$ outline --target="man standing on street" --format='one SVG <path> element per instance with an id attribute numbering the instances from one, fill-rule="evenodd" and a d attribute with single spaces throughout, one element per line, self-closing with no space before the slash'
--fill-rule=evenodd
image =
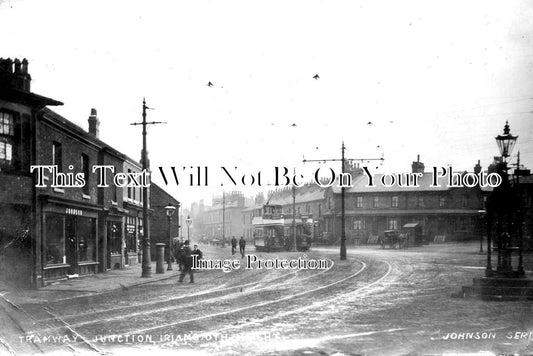
<path id="1" fill-rule="evenodd" d="M 194 279 L 192 267 L 192 262 L 193 262 L 191 249 L 190 249 L 189 245 L 189 241 L 185 241 L 183 249 L 183 253 L 184 265 L 179 278 L 179 282 L 182 283 L 185 276 L 188 273 L 190 277 L 190 283 L 194 283 Z"/>
<path id="2" fill-rule="evenodd" d="M 232 250 L 232 255 L 234 255 L 236 250 L 237 244 L 237 240 L 234 235 L 231 240 Z"/>
<path id="3" fill-rule="evenodd" d="M 245 251 L 246 241 L 245 241 L 243 236 L 242 235 L 239 241 L 240 252 L 242 256 L 243 259 L 245 255 Z"/>
<path id="4" fill-rule="evenodd" d="M 202 259 L 203 255 L 202 251 L 199 248 L 198 250 L 198 245 L 194 245 L 194 248 L 191 253 L 192 255 L 196 255 L 198 256 L 197 259 L 198 260 Z"/>

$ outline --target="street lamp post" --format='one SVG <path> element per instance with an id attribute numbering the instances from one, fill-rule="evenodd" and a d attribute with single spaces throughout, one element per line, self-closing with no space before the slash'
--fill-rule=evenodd
<path id="1" fill-rule="evenodd" d="M 177 208 L 170 203 L 165 207 L 166 214 L 168 219 L 168 232 L 169 238 L 168 259 L 168 264 L 167 271 L 171 271 L 173 270 L 171 262 L 172 262 L 172 255 L 171 253 L 172 243 L 171 224 L 172 216 L 176 210 L 176 209 Z"/>
<path id="2" fill-rule="evenodd" d="M 484 220 L 485 210 L 478 210 L 480 225 L 479 233 L 480 237 L 480 253 L 483 253 L 483 230 L 484 232 L 483 226 Z"/>
<path id="3" fill-rule="evenodd" d="M 518 137 L 511 134 L 507 121 L 504 127 L 503 135 L 499 135 L 495 138 L 500 151 L 502 159 L 495 167 L 497 173 L 501 176 L 502 182 L 499 186 L 494 189 L 487 202 L 487 259 L 486 276 L 490 277 L 494 275 L 505 276 L 514 276 L 515 272 L 512 270 L 511 261 L 511 252 L 517 248 L 511 246 L 510 234 L 513 234 L 513 228 L 517 203 L 514 191 L 510 184 L 508 170 L 507 158 L 511 156 L 511 153 Z M 496 274 L 492 271 L 491 255 L 492 235 L 491 231 L 493 219 L 496 224 L 496 235 L 498 264 Z M 519 255 L 521 255 L 522 244 L 521 240 L 518 249 Z M 521 262 L 517 271 L 522 271 Z"/>
<path id="4" fill-rule="evenodd" d="M 180 208 L 181 204 L 178 200 L 177 205 L 177 220 L 178 238 L 179 239 L 181 235 L 181 225 L 182 218 L 182 216 L 180 220 Z"/>
<path id="5" fill-rule="evenodd" d="M 190 246 L 190 226 L 192 222 L 192 218 L 191 220 L 190 215 L 188 215 L 186 219 L 187 229 L 187 240 Z"/>

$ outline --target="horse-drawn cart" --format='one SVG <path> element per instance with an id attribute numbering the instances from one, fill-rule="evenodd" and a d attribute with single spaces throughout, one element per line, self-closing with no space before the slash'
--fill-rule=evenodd
<path id="1" fill-rule="evenodd" d="M 406 234 L 401 233 L 397 230 L 385 230 L 378 240 L 382 249 L 386 247 L 393 249 L 397 247 L 400 249 L 407 248 L 407 244 L 408 240 Z"/>

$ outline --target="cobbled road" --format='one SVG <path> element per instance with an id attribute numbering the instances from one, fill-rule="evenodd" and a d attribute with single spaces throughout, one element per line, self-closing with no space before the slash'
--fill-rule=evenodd
<path id="1" fill-rule="evenodd" d="M 195 272 L 195 283 L 180 283 L 174 278 L 88 297 L 67 297 L 44 304 L 19 304 L 2 300 L 0 355 L 52 354 L 63 355 L 133 354 L 226 355 L 415 355 L 458 354 L 485 352 L 489 354 L 533 354 L 533 301 L 505 302 L 489 302 L 451 297 L 465 285 L 472 285 L 472 278 L 483 276 L 485 255 L 479 254 L 475 244 L 424 245 L 406 250 L 383 250 L 375 246 L 348 248 L 348 259 L 340 262 L 338 248 L 316 248 L 306 253 L 307 257 L 330 259 L 334 263 L 331 268 L 322 270 L 247 270 L 243 268 L 226 273 L 219 270 Z M 228 253 L 228 249 L 205 247 L 208 259 L 237 258 Z M 277 257 L 290 259 L 301 257 L 305 253 L 259 253 L 251 252 L 264 259 Z M 532 270 L 531 256 L 526 256 L 526 270 Z"/>

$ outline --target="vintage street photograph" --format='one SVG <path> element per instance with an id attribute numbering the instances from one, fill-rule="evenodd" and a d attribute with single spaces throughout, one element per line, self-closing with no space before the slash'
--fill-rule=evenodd
<path id="1" fill-rule="evenodd" d="M 0 0 L 0 355 L 217 355 L 357 356 L 436 355 L 533 355 L 533 48 L 533 1 L 357 0 L 226 0 L 162 1 Z"/>

